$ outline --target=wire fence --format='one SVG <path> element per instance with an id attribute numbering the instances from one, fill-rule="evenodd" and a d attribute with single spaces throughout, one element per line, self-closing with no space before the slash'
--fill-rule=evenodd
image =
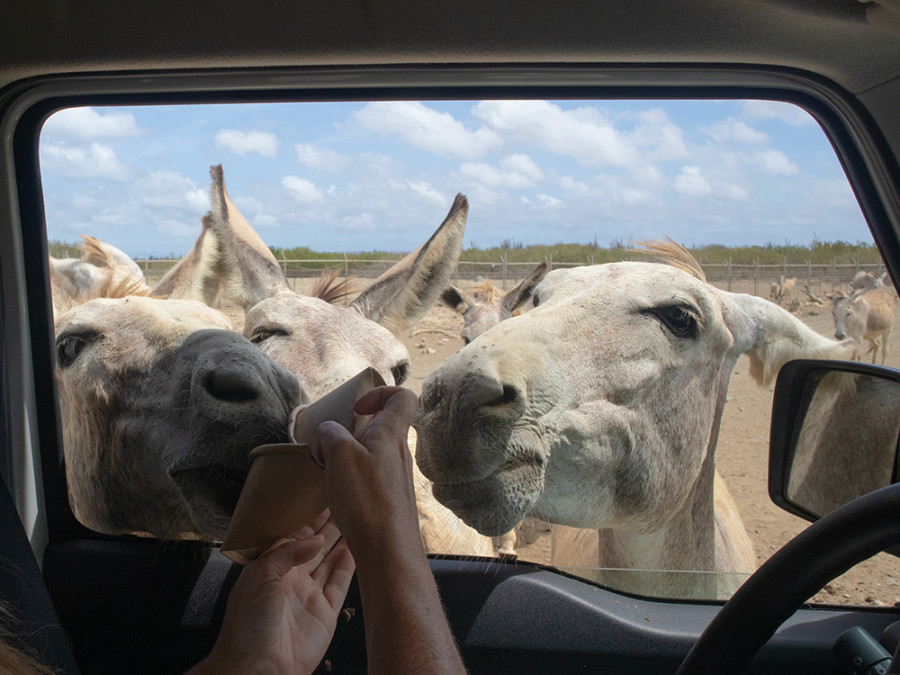
<path id="1" fill-rule="evenodd" d="M 885 270 L 883 263 L 838 263 L 835 259 L 828 263 L 799 263 L 761 264 L 757 261 L 752 264 L 727 262 L 704 263 L 701 258 L 699 262 L 709 282 L 727 290 L 737 290 L 767 297 L 772 283 L 794 278 L 800 286 L 816 296 L 829 293 L 836 289 L 845 289 L 858 272 L 867 271 L 880 276 Z M 377 278 L 402 258 L 373 259 L 344 256 L 327 259 L 283 259 L 278 262 L 288 279 L 308 279 L 318 277 L 325 270 L 338 270 L 341 275 L 369 279 Z M 505 289 L 510 288 L 529 274 L 540 262 L 508 262 L 505 257 L 495 262 L 458 261 L 453 278 L 455 283 L 461 280 L 476 281 L 486 278 Z M 136 261 L 151 284 L 160 278 L 179 261 L 172 259 L 141 259 Z M 546 261 L 551 269 L 589 265 L 594 264 L 590 257 L 583 262 L 558 262 L 549 257 Z"/>

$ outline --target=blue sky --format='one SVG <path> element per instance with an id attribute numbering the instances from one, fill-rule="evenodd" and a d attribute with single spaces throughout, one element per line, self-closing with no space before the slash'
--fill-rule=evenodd
<path id="1" fill-rule="evenodd" d="M 806 244 L 818 240 L 872 241 L 839 162 L 820 127 L 803 110 L 787 104 L 757 101 L 410 101 L 82 108 L 59 112 L 46 122 L 41 139 L 41 166 L 50 239 L 77 242 L 81 233 L 97 236 L 136 258 L 187 253 L 200 231 L 200 217 L 209 209 L 209 165 L 223 163 L 229 194 L 268 245 L 332 251 L 409 251 L 422 244 L 441 222 L 457 192 L 466 194 L 471 205 L 464 246 L 493 247 L 505 240 L 531 244 L 610 242 L 670 237 L 686 245 Z"/>

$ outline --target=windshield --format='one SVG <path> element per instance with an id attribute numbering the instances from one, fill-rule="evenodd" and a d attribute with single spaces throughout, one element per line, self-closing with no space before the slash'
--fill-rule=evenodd
<path id="1" fill-rule="evenodd" d="M 40 156 L 57 325 L 57 353 L 70 499 L 77 518 L 96 530 L 221 539 L 247 466 L 192 463 L 178 448 L 197 440 L 197 426 L 174 438 L 181 416 L 142 417 L 138 409 L 186 410 L 188 405 L 160 376 L 127 391 L 140 367 L 151 371 L 200 328 L 234 330 L 300 381 L 298 392 L 285 385 L 278 402 L 286 409 L 318 398 L 367 364 L 423 397 L 413 437 L 425 547 L 434 554 L 499 557 L 543 564 L 625 591 L 662 597 L 726 598 L 753 569 L 806 525 L 772 505 L 765 491 L 773 374 L 737 317 L 771 317 L 772 331 L 807 327 L 810 356 L 855 357 L 898 365 L 889 333 L 837 352 L 831 295 L 852 293 L 853 278 L 894 291 L 835 152 L 814 119 L 796 106 L 768 101 L 395 101 L 74 108 L 52 115 L 41 134 Z M 817 601 L 892 605 L 897 599 L 889 559 L 876 558 L 832 582 Z M 372 308 L 370 287 L 377 276 L 395 273 L 406 254 L 432 244 L 433 267 L 414 269 L 421 288 L 438 278 L 414 309 Z M 498 378 L 491 409 L 447 410 L 443 402 L 464 400 L 485 367 Z M 168 299 L 142 319 L 85 300 L 92 297 Z M 116 432 L 98 433 L 91 446 L 116 448 L 123 457 L 84 447 L 73 420 L 96 419 L 113 415 Z M 322 271 L 351 283 L 326 299 L 366 324 L 323 312 Z M 241 255 L 256 246 L 284 279 L 262 283 L 262 273 Z M 116 500 L 131 488 L 159 500 L 134 512 Z M 681 245 L 693 263 L 672 266 L 683 250 L 644 244 L 669 240 Z M 179 326 L 149 335 L 163 313 Z M 203 302 L 205 310 L 182 309 L 175 300 Z M 217 228 L 224 222 L 237 233 L 231 244 Z M 242 457 L 261 438 L 248 432 Z M 480 349 L 494 360 L 487 365 L 470 356 Z M 203 510 L 185 497 L 203 493 Z M 141 475 L 132 487 L 121 475 Z"/>

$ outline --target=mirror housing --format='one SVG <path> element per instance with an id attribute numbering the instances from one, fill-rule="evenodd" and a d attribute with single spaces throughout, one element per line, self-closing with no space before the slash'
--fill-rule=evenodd
<path id="1" fill-rule="evenodd" d="M 898 436 L 900 432 L 900 369 L 855 362 L 830 360 L 795 360 L 783 365 L 776 381 L 771 422 L 769 468 L 769 495 L 774 503 L 792 514 L 814 521 L 859 496 L 898 481 Z"/>

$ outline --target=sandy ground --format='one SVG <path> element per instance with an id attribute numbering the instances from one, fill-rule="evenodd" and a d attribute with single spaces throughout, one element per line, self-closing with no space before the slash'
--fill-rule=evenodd
<path id="1" fill-rule="evenodd" d="M 717 467 L 731 490 L 755 546 L 760 563 L 807 526 L 807 522 L 776 507 L 769 499 L 767 489 L 768 439 L 773 387 L 761 388 L 749 377 L 747 357 L 742 357 L 732 375 L 717 452 Z M 889 605 L 900 602 L 900 560 L 888 554 L 881 554 L 861 564 L 830 584 L 813 599 L 818 602 Z M 406 385 L 418 392 L 426 375 L 464 343 L 457 336 L 462 326 L 462 318 L 450 309 L 436 306 L 419 322 L 402 335 L 413 360 L 412 375 Z M 548 526 L 528 519 L 520 533 L 519 557 L 543 563 L 548 561 L 549 549 Z M 830 307 L 805 304 L 795 313 L 821 334 L 831 336 L 833 329 Z M 888 365 L 900 366 L 900 345 L 895 331 Z M 747 289 L 733 287 L 735 291 L 752 291 L 752 281 Z"/>

